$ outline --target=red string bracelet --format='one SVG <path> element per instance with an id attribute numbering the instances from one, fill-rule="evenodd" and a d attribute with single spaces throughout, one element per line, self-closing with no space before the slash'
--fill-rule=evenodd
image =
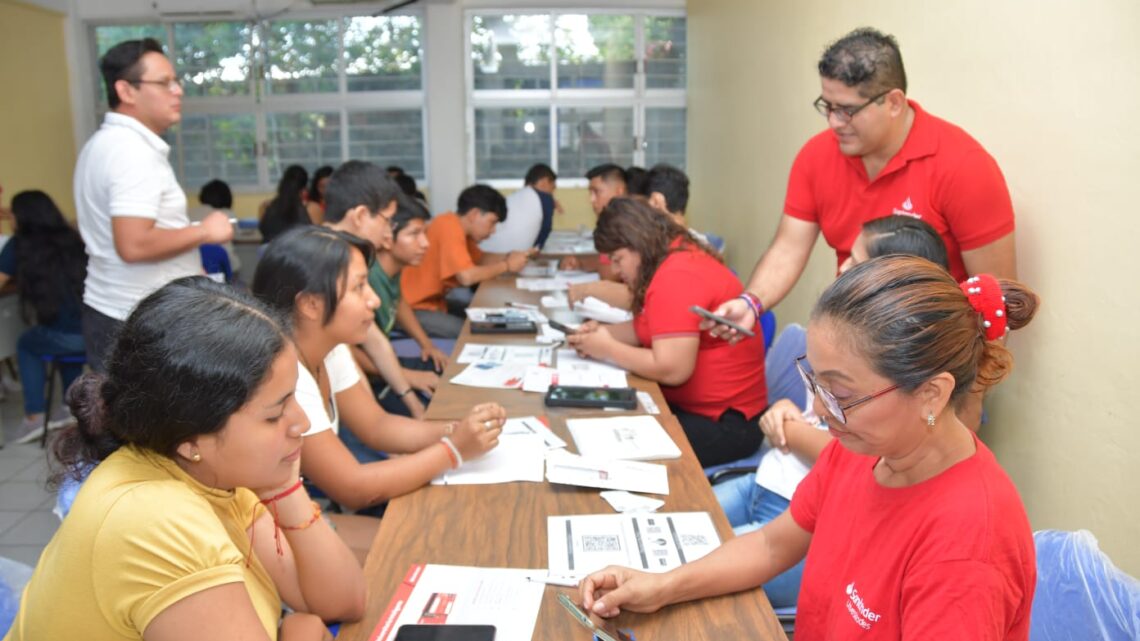
<path id="1" fill-rule="evenodd" d="M 267 499 L 262 499 L 260 503 L 267 505 L 282 499 L 288 496 L 303 486 L 303 479 L 299 478 L 295 484 L 275 495 Z"/>

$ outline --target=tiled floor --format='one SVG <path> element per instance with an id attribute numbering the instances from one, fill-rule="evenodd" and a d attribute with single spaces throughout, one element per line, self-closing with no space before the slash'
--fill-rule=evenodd
<path id="1" fill-rule="evenodd" d="M 0 451 L 0 556 L 32 566 L 36 563 L 43 549 L 58 528 L 59 520 L 52 512 L 56 495 L 45 488 L 47 473 L 47 455 L 37 444 L 17 445 L 13 443 L 23 417 L 21 393 L 8 392 L 6 400 L 0 401 L 0 420 L 4 434 L 4 447 Z"/>

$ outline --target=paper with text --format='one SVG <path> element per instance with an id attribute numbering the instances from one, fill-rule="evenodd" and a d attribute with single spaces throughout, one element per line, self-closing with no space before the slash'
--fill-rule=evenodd
<path id="1" fill-rule="evenodd" d="M 651 514 L 609 514 L 548 517 L 548 557 L 550 573 L 581 578 L 612 563 L 649 572 L 664 572 L 705 556 L 721 544 L 711 518 L 707 512 L 683 512 Z"/>

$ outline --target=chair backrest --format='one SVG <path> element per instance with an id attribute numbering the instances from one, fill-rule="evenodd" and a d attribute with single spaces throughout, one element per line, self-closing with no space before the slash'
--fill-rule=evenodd
<path id="1" fill-rule="evenodd" d="M 766 310 L 764 314 L 759 318 L 766 352 L 771 347 L 776 333 L 777 325 L 777 321 L 774 312 L 770 310 Z"/>
<path id="2" fill-rule="evenodd" d="M 765 378 L 767 386 L 768 403 L 772 404 L 781 399 L 790 399 L 798 408 L 804 408 L 807 398 L 807 392 L 802 379 L 795 367 L 795 359 L 806 352 L 806 329 L 797 323 L 790 323 L 784 327 L 765 356 Z"/>
<path id="3" fill-rule="evenodd" d="M 215 244 L 203 244 L 199 248 L 202 263 L 205 273 L 215 279 L 222 278 L 222 282 L 232 282 L 232 270 L 228 254 L 223 246 Z"/>
<path id="4" fill-rule="evenodd" d="M 1087 529 L 1074 532 L 1044 530 L 1035 533 L 1038 578 L 1031 616 L 1030 641 L 1061 641 L 1092 639 L 1107 641 L 1130 641 L 1140 638 L 1140 581 L 1119 570 L 1099 548 L 1095 538 Z"/>

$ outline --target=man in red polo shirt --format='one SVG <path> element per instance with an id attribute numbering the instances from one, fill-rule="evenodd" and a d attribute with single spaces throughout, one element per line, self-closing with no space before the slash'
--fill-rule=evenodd
<path id="1" fill-rule="evenodd" d="M 906 76 L 896 40 L 871 28 L 855 30 L 828 47 L 819 61 L 822 91 L 814 106 L 827 120 L 829 129 L 808 140 L 792 165 L 782 219 L 772 244 L 757 263 L 743 297 L 724 302 L 715 312 L 751 329 L 762 312 L 781 301 L 801 275 L 820 231 L 836 253 L 838 265 L 846 260 L 864 222 L 887 215 L 904 215 L 922 219 L 936 229 L 945 241 L 952 274 L 959 281 L 983 271 L 1001 278 L 1015 278 L 1014 218 L 1010 196 L 999 167 L 983 147 L 959 127 L 931 115 L 906 97 Z M 703 327 L 732 340 L 736 336 L 733 330 L 706 322 Z"/>

